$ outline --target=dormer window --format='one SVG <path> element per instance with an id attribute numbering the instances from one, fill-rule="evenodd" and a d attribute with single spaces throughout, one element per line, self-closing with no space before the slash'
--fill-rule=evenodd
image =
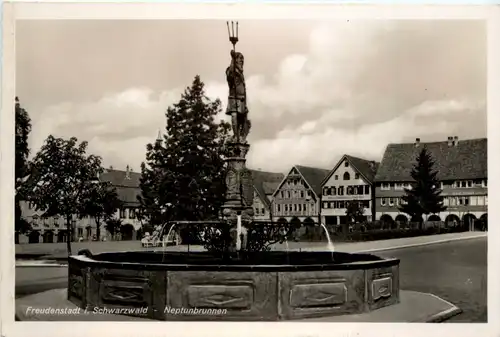
<path id="1" fill-rule="evenodd" d="M 347 172 L 345 172 L 343 176 L 343 180 L 350 180 L 350 174 Z M 347 165 L 347 162 L 346 163 Z"/>

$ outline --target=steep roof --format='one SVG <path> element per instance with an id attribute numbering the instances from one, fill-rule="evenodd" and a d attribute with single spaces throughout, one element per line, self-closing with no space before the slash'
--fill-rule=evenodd
<path id="1" fill-rule="evenodd" d="M 380 163 L 375 161 L 372 161 L 352 156 L 348 155 L 346 155 L 346 157 L 354 168 L 371 183 L 373 183 L 376 174 Z"/>
<path id="2" fill-rule="evenodd" d="M 318 168 L 296 165 L 295 167 L 304 178 L 316 195 L 319 196 L 321 195 L 321 184 L 323 180 L 327 175 L 331 171 L 326 169 Z"/>
<path id="3" fill-rule="evenodd" d="M 141 191 L 139 186 L 141 174 L 139 173 L 128 171 L 128 176 L 126 171 L 111 169 L 106 169 L 100 176 L 100 181 L 106 181 L 110 183 L 115 187 L 119 199 L 126 204 L 131 205 L 140 205 L 136 197 L 140 195 Z"/>
<path id="4" fill-rule="evenodd" d="M 375 178 L 376 182 L 408 181 L 412 180 L 410 173 L 417 156 L 424 146 L 430 152 L 435 163 L 434 169 L 438 171 L 438 179 L 443 180 L 458 180 L 487 178 L 487 138 L 462 140 L 459 140 L 456 145 L 448 145 L 448 141 L 438 142 L 420 143 L 418 147 L 413 143 L 393 144 L 389 144 L 386 149 L 381 163 Z"/>
<path id="5" fill-rule="evenodd" d="M 257 170 L 249 170 L 252 172 L 253 184 L 256 191 L 260 197 L 263 202 L 270 208 L 271 202 L 266 196 L 273 193 L 275 189 L 279 186 L 280 182 L 284 179 L 284 174 L 280 173 L 268 172 Z"/>
<path id="6" fill-rule="evenodd" d="M 100 176 L 100 180 L 110 182 L 113 186 L 132 187 L 139 187 L 140 181 L 141 173 L 131 172 L 133 171 L 128 171 L 128 178 L 127 175 L 127 171 L 118 170 L 112 169 L 106 169 Z"/>
<path id="7" fill-rule="evenodd" d="M 348 161 L 353 169 L 366 179 L 369 184 L 373 183 L 375 178 L 376 173 L 380 164 L 381 163 L 369 160 L 345 154 L 344 154 L 334 167 L 324 179 L 321 184 L 322 187 L 330 178 L 335 172 L 344 160 Z"/>

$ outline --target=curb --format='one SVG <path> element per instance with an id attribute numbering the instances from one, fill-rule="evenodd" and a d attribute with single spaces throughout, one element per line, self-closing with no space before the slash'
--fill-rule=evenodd
<path id="1" fill-rule="evenodd" d="M 431 293 L 425 293 L 427 294 L 442 301 L 446 303 L 450 306 L 450 308 L 446 310 L 434 315 L 430 317 L 425 321 L 428 323 L 440 323 L 462 313 L 464 311 L 463 310 L 446 300 Z"/>
<path id="2" fill-rule="evenodd" d="M 414 247 L 431 245 L 435 244 L 444 243 L 463 240 L 474 239 L 480 238 L 487 237 L 487 234 L 480 234 L 480 235 L 464 237 L 454 238 L 445 239 L 426 242 L 417 243 L 404 245 L 389 247 L 378 248 L 365 250 L 357 251 L 357 253 L 365 253 L 382 251 L 395 250 Z"/>
<path id="3" fill-rule="evenodd" d="M 16 264 L 15 267 L 16 268 L 53 268 L 64 267 L 68 267 L 68 264 L 38 264 L 32 263 L 34 264 L 19 264 L 21 265 Z"/>

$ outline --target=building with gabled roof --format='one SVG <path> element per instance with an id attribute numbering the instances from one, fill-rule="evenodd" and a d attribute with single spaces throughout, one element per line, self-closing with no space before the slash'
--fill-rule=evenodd
<path id="1" fill-rule="evenodd" d="M 425 147 L 430 153 L 435 164 L 434 168 L 441 183 L 442 194 L 447 210 L 441 213 L 429 216 L 427 221 L 444 221 L 448 223 L 456 223 L 463 221 L 470 224 L 479 219 L 487 221 L 487 205 L 488 201 L 487 184 L 487 138 L 460 140 L 455 136 L 440 142 L 421 142 L 419 137 L 414 143 L 389 144 L 386 149 L 379 168 L 375 177 L 377 211 L 376 218 L 388 222 L 395 221 L 399 223 L 409 221 L 408 215 L 400 212 L 398 208 L 402 202 L 405 188 L 409 188 L 412 180 L 410 173 L 422 148 Z"/>
<path id="2" fill-rule="evenodd" d="M 267 172 L 259 170 L 250 170 L 252 174 L 254 189 L 253 207 L 254 211 L 254 218 L 257 220 L 273 220 L 272 203 L 272 197 L 274 192 L 284 178 L 284 174 L 282 173 Z"/>
<path id="3" fill-rule="evenodd" d="M 365 220 L 372 221 L 375 213 L 375 197 L 374 180 L 379 164 L 378 162 L 368 160 L 345 154 L 341 158 L 325 178 L 321 184 L 322 188 L 321 216 L 323 224 L 336 226 L 339 230 L 341 224 L 347 224 L 346 208 L 349 202 L 358 201 L 363 207 Z"/>
<path id="4" fill-rule="evenodd" d="M 117 209 L 114 218 L 122 220 L 122 227 L 120 230 L 123 239 L 135 239 L 137 230 L 142 226 L 136 215 L 137 211 L 140 206 L 137 196 L 140 195 L 140 186 L 139 188 L 141 174 L 135 172 L 127 165 L 126 170 L 117 170 L 111 167 L 105 170 L 99 175 L 99 180 L 108 182 L 115 188 L 119 199 L 124 203 L 122 209 Z M 57 216 L 51 217 L 43 217 L 43 212 L 37 211 L 26 202 L 21 202 L 21 206 L 23 217 L 31 224 L 33 229 L 28 240 L 30 242 L 65 242 L 67 239 L 67 233 L 65 221 L 63 218 Z M 95 220 L 93 218 L 87 217 L 81 219 L 75 216 L 73 220 L 74 236 L 73 240 L 78 240 L 81 236 L 85 240 L 91 240 L 96 235 L 97 231 Z M 101 238 L 106 236 L 105 224 L 101 221 Z"/>
<path id="5" fill-rule="evenodd" d="M 325 177 L 329 172 L 329 170 L 299 165 L 295 165 L 283 179 L 273 194 L 273 213 L 276 220 L 282 222 L 292 222 L 296 224 L 313 224 L 320 221 L 320 215 L 321 183 Z"/>

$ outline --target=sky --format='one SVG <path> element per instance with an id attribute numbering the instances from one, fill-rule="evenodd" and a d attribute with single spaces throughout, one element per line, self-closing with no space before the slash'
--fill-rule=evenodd
<path id="1" fill-rule="evenodd" d="M 487 42 L 485 21 L 433 20 L 309 21 L 303 20 L 239 21 L 239 39 L 237 50 L 244 53 L 249 115 L 253 125 L 248 139 L 251 145 L 246 164 L 251 168 L 286 173 L 294 164 L 331 169 L 344 153 L 379 162 L 388 143 L 413 142 L 418 136 L 422 142 L 446 140 L 449 135 L 463 139 L 486 137 Z M 179 100 L 182 92 L 198 74 L 205 83 L 209 98 L 220 98 L 225 106 L 228 90 L 224 72 L 230 61 L 230 45 L 225 21 L 203 20 L 122 21 L 118 20 L 31 20 L 16 22 L 16 93 L 32 120 L 30 144 L 34 155 L 48 135 L 66 138 L 73 136 L 89 142 L 88 152 L 102 156 L 104 166 L 123 170 L 128 165 L 137 172 L 145 158 L 146 144 L 154 141 L 166 124 L 165 113 L 167 107 Z"/>

